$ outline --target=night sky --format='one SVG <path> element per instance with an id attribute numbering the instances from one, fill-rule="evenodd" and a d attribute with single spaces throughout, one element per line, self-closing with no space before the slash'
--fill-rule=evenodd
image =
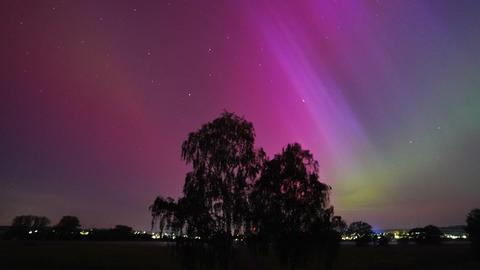
<path id="1" fill-rule="evenodd" d="M 0 225 L 9 224 L 16 214 L 47 215 L 54 224 L 64 215 L 77 215 L 84 227 L 109 227 L 122 223 L 138 229 L 148 229 L 151 221 L 147 207 L 156 195 L 180 197 L 187 167 L 180 158 L 180 145 L 187 135 L 226 110 L 234 112 L 254 123 L 258 143 L 271 157 L 289 142 L 298 142 L 312 151 L 320 164 L 321 180 L 333 187 L 332 202 L 337 213 L 349 221 L 364 220 L 379 228 L 464 224 L 466 213 L 480 203 L 480 1 L 150 1 L 3 1 L 0 8 Z"/>

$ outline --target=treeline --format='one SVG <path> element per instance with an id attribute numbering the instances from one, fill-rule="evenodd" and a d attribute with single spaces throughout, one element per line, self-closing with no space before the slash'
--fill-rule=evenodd
<path id="1" fill-rule="evenodd" d="M 51 222 L 46 216 L 22 215 L 14 218 L 12 224 L 8 229 L 3 236 L 3 239 L 8 240 L 81 240 L 104 241 L 131 241 L 138 240 L 140 241 L 151 240 L 151 236 L 143 233 L 139 234 L 135 233 L 131 227 L 123 225 L 118 225 L 110 229 L 94 229 L 82 230 L 78 217 L 72 216 L 63 216 L 57 225 L 49 226 Z"/>
<path id="2" fill-rule="evenodd" d="M 393 239 L 399 244 L 406 244 L 413 243 L 425 245 L 437 245 L 446 240 L 452 240 L 444 234 L 440 228 L 434 225 L 428 225 L 424 227 L 413 228 L 407 231 L 383 232 L 374 233 L 371 226 L 367 223 L 362 221 L 358 221 L 350 224 L 343 232 L 342 240 L 354 241 L 358 247 L 372 244 L 380 246 L 387 246 Z M 459 237 L 459 239 L 466 240 L 464 239 Z"/>

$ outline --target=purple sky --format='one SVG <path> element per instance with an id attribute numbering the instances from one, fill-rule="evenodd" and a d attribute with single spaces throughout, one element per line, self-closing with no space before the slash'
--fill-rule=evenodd
<path id="1" fill-rule="evenodd" d="M 258 147 L 263 147 L 271 157 L 289 142 L 298 142 L 312 151 L 320 164 L 321 180 L 333 186 L 332 201 L 337 213 L 351 222 L 362 218 L 376 228 L 463 224 L 467 211 L 480 205 L 480 186 L 478 158 L 480 147 L 480 1 L 123 1 L 4 1 L 0 3 L 0 217 L 0 224 L 9 224 L 16 214 L 46 215 L 56 224 L 62 215 L 77 215 L 85 227 L 107 227 L 122 224 L 148 230 L 150 221 L 148 206 L 157 195 L 179 197 L 188 167 L 180 160 L 180 145 L 187 135 L 226 110 L 242 115 L 255 125 Z"/>

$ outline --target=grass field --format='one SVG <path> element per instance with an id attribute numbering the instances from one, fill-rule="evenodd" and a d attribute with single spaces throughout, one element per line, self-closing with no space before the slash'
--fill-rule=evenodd
<path id="1" fill-rule="evenodd" d="M 172 249 L 165 246 L 158 242 L 22 242 L 0 241 L 0 270 L 19 269 L 139 269 L 182 269 L 182 265 L 179 257 L 175 255 Z M 437 246 L 418 246 L 414 245 L 381 247 L 369 247 L 341 246 L 334 269 L 390 269 L 480 269 L 480 262 L 475 262 L 471 256 L 469 244 L 448 244 Z M 280 263 L 273 257 L 263 258 L 252 264 L 247 251 L 237 249 L 232 259 L 232 269 L 281 269 Z M 306 269 L 322 269 L 312 265 Z M 190 258 L 182 258 L 186 261 Z"/>

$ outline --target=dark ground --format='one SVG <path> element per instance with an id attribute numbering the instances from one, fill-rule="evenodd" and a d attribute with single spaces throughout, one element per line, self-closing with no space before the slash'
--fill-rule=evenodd
<path id="1" fill-rule="evenodd" d="M 0 241 L 0 270 L 17 269 L 153 269 L 182 269 L 181 264 L 178 257 L 174 255 L 172 249 L 165 246 L 160 242 L 26 242 Z M 378 247 L 358 247 L 346 245 L 341 246 L 334 269 L 367 269 L 371 270 L 380 269 L 480 269 L 480 262 L 475 262 L 472 258 L 469 244 L 445 244 L 438 246 L 419 246 L 415 245 Z M 246 250 L 237 248 L 232 262 L 232 269 L 281 269 L 280 264 L 274 257 L 268 257 L 257 260 L 254 267 L 253 261 Z M 305 269 L 322 269 L 317 266 L 310 266 Z"/>

